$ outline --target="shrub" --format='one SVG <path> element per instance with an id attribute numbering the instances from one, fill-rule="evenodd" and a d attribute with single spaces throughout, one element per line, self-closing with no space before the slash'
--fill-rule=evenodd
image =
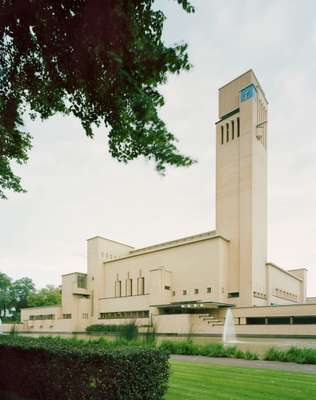
<path id="1" fill-rule="evenodd" d="M 81 399 L 90 400 L 131 400 L 161 400 L 166 391 L 169 372 L 168 356 L 164 351 L 152 348 L 130 347 L 112 349 L 111 345 L 107 346 L 106 342 L 102 344 L 96 341 L 82 341 L 57 338 L 34 338 L 9 336 L 0 336 L 0 384 L 1 390 L 12 391 L 19 395 L 35 400 L 77 400 Z"/>
<path id="2" fill-rule="evenodd" d="M 258 360 L 259 356 L 255 353 L 253 353 L 248 351 L 244 352 L 238 349 L 234 346 L 229 346 L 227 347 L 220 343 L 214 343 L 202 345 L 195 344 L 190 340 L 176 342 L 172 341 L 162 341 L 159 347 L 170 354 L 187 355 L 198 355 L 210 357 L 215 357 L 238 358 L 252 360 Z"/>
<path id="3" fill-rule="evenodd" d="M 199 355 L 198 349 L 198 345 L 196 345 L 191 341 L 193 340 L 187 340 L 185 341 L 181 341 L 177 342 L 171 341 L 162 341 L 160 345 L 159 346 L 160 349 L 162 349 L 170 354 L 194 355 Z"/>
<path id="4" fill-rule="evenodd" d="M 266 351 L 264 358 L 267 360 L 273 361 L 294 362 L 304 364 L 316 364 L 316 349 L 309 348 L 305 348 L 291 347 L 290 349 L 284 350 L 280 350 L 275 348 L 271 348 Z"/>
<path id="5" fill-rule="evenodd" d="M 94 325 L 87 326 L 86 331 L 91 333 L 100 332 L 100 333 L 119 334 L 129 340 L 132 340 L 136 338 L 138 334 L 138 327 L 134 324 L 109 325 L 101 324 L 94 324 Z"/>
<path id="6" fill-rule="evenodd" d="M 120 335 L 128 340 L 135 340 L 138 334 L 138 329 L 136 325 L 134 324 L 128 324 L 124 325 L 121 325 L 121 330 Z"/>

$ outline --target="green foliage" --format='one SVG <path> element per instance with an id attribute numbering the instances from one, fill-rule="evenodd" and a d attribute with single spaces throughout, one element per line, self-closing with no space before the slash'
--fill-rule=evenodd
<path id="1" fill-rule="evenodd" d="M 10 295 L 9 297 L 10 290 L 12 283 L 12 281 L 10 277 L 4 273 L 0 272 L 0 318 L 4 318 L 8 309 L 10 306 Z"/>
<path id="2" fill-rule="evenodd" d="M 144 334 L 143 332 L 143 336 L 144 342 L 148 345 L 155 345 L 156 343 L 156 339 L 155 328 L 153 325 L 149 325 L 147 326 L 147 330 Z"/>
<path id="3" fill-rule="evenodd" d="M 93 341 L 81 341 L 57 338 L 31 338 L 15 336 L 0 336 L 0 386 L 2 390 L 11 391 L 33 400 L 72 400 L 85 399 L 96 400 L 100 399 L 123 400 L 161 400 L 166 392 L 169 373 L 168 355 L 161 350 L 152 348 L 130 347 L 123 347 L 114 349 Z"/>
<path id="4" fill-rule="evenodd" d="M 275 348 L 271 348 L 266 351 L 264 358 L 267 360 L 272 361 L 293 362 L 303 364 L 316 364 L 316 349 L 308 348 L 304 348 L 292 347 L 286 350 L 282 350 Z"/>
<path id="5" fill-rule="evenodd" d="M 30 278 L 26 277 L 17 280 L 13 282 L 10 288 L 11 306 L 15 308 L 15 312 L 19 312 L 22 308 L 24 308 L 28 307 L 28 300 L 29 295 L 35 291 L 35 286 L 33 282 Z"/>
<path id="6" fill-rule="evenodd" d="M 15 322 L 19 320 L 20 310 L 22 308 L 27 307 L 27 299 L 28 295 L 34 291 L 34 284 L 30 278 L 24 277 L 20 279 L 14 281 L 9 277 L 5 274 L 0 272 L 0 317 L 5 321 Z M 6 316 L 8 312 L 11 314 L 9 317 Z"/>
<path id="7" fill-rule="evenodd" d="M 123 346 L 136 347 L 155 347 L 169 354 L 182 355 L 196 355 L 210 357 L 237 358 L 251 360 L 258 360 L 259 358 L 258 354 L 250 351 L 242 351 L 234 346 L 225 346 L 220 343 L 212 343 L 203 345 L 195 344 L 191 339 L 178 341 L 164 340 L 158 343 L 152 337 L 149 341 L 146 334 L 144 335 L 140 335 L 136 338 L 129 340 L 122 336 L 115 340 L 109 341 L 105 338 L 100 338 L 99 343 L 107 347 L 115 348 Z M 121 332 L 118 328 L 120 325 L 109 326 L 106 331 L 102 330 L 105 325 L 91 325 L 87 331 L 92 333 L 97 331 L 97 329 L 106 333 Z M 99 327 L 94 330 L 94 326 Z"/>
<path id="8" fill-rule="evenodd" d="M 5 274 L 0 272 L 0 317 L 4 322 L 9 323 L 20 322 L 20 310 L 23 308 L 30 307 L 47 306 L 61 303 L 61 292 L 59 288 L 49 285 L 45 288 L 36 291 L 33 281 L 30 278 L 26 277 L 13 281 L 10 277 Z M 7 316 L 8 311 L 10 315 Z"/>
<path id="9" fill-rule="evenodd" d="M 192 342 L 192 340 L 188 340 L 184 341 L 162 341 L 159 347 L 170 354 L 189 355 L 198 355 L 212 357 L 216 357 L 235 358 L 257 360 L 260 358 L 256 353 L 248 352 L 250 351 L 244 352 L 238 349 L 234 346 L 225 346 L 219 343 L 215 343 L 203 345 L 199 345 Z"/>
<path id="10" fill-rule="evenodd" d="M 44 2 L 25 0 L 8 0 L 0 3 L 0 198 L 6 198 L 3 190 L 23 191 L 18 177 L 14 175 L 10 163 L 14 161 L 21 163 L 26 162 L 31 144 L 31 135 L 24 130 L 22 117 L 26 112 L 32 118 L 46 119 L 59 112 L 79 118 L 87 136 L 93 137 L 93 126 L 103 125 L 108 128 L 109 151 L 114 158 L 125 163 L 140 156 L 154 160 L 158 171 L 163 172 L 166 165 L 185 166 L 192 164 L 191 158 L 179 154 L 175 145 L 176 139 L 159 116 L 159 108 L 165 103 L 158 87 L 166 82 L 168 74 L 190 69 L 186 43 L 167 47 L 162 38 L 165 16 L 161 10 L 153 10 L 153 0 L 66 0 L 62 1 L 48 0 Z M 188 0 L 177 0 L 184 10 L 190 13 L 194 11 Z"/>
<path id="11" fill-rule="evenodd" d="M 17 334 L 16 329 L 16 327 L 14 323 L 11 327 L 9 334 L 9 335 L 13 336 L 11 335 L 16 335 Z"/>
<path id="12" fill-rule="evenodd" d="M 113 325 L 97 324 L 87 326 L 86 331 L 92 333 L 101 332 L 99 333 L 119 334 L 124 338 L 128 340 L 135 340 L 138 334 L 138 327 L 134 324 L 127 324 Z"/>
<path id="13" fill-rule="evenodd" d="M 34 292 L 30 293 L 31 294 L 27 297 L 27 301 L 28 307 L 35 307 L 48 306 L 57 304 L 61 304 L 61 292 L 60 288 L 57 288 L 51 285 L 47 285 L 46 287 Z"/>

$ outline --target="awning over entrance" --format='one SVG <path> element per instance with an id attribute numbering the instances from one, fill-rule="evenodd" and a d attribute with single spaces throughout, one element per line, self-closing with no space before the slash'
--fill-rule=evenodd
<path id="1" fill-rule="evenodd" d="M 157 305 L 151 305 L 151 307 L 155 307 L 162 311 L 177 313 L 177 312 L 181 313 L 190 312 L 190 311 L 200 313 L 212 309 L 225 308 L 234 306 L 230 304 L 218 302 L 204 301 L 187 301 L 185 302 L 176 302 L 167 304 Z"/>

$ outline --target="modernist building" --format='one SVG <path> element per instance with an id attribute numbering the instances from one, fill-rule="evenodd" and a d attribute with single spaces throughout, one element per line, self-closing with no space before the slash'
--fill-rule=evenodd
<path id="1" fill-rule="evenodd" d="M 285 334 L 316 335 L 316 302 L 306 302 L 306 271 L 303 267 L 288 270 L 267 261 L 267 146 L 268 104 L 263 90 L 254 73 L 251 69 L 219 89 L 219 118 L 216 125 L 216 230 L 139 249 L 98 236 L 88 240 L 87 274 L 77 273 L 62 275 L 62 304 L 57 306 L 27 309 L 22 310 L 20 329 L 30 331 L 67 332 L 82 331 L 90 324 L 116 324 L 134 321 L 140 326 L 155 326 L 155 332 L 171 333 L 221 334 L 226 307 L 232 307 L 238 334 Z"/>

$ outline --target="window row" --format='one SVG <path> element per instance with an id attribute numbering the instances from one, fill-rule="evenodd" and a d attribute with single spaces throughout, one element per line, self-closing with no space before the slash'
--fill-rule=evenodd
<path id="1" fill-rule="evenodd" d="M 211 287 L 207 287 L 206 289 L 206 293 L 212 293 L 212 289 Z M 200 293 L 199 288 L 198 290 L 197 288 L 193 290 L 193 294 L 198 294 Z M 186 295 L 188 294 L 188 290 L 184 289 L 186 290 L 182 290 L 182 295 Z M 172 296 L 175 296 L 176 295 L 176 291 L 173 291 L 172 294 Z"/>
<path id="2" fill-rule="evenodd" d="M 291 299 L 296 300 L 297 300 L 298 297 L 297 294 L 296 294 L 292 292 L 288 292 L 288 291 L 277 288 L 275 288 L 274 292 L 274 296 L 278 297 Z"/>
<path id="3" fill-rule="evenodd" d="M 316 324 L 316 315 L 311 315 L 313 316 L 287 316 L 265 317 L 250 317 L 246 318 L 246 323 L 250 325 L 273 325 L 294 324 Z"/>
<path id="4" fill-rule="evenodd" d="M 223 146 L 223 144 L 235 139 L 235 137 L 240 137 L 240 120 L 238 116 L 236 120 L 231 120 L 230 122 L 224 123 L 221 127 L 221 143 Z"/>
<path id="5" fill-rule="evenodd" d="M 257 298 L 263 299 L 267 299 L 267 294 L 262 292 L 254 291 L 253 292 L 253 296 Z"/>
<path id="6" fill-rule="evenodd" d="M 29 316 L 29 320 L 35 321 L 36 320 L 54 320 L 55 318 L 55 314 L 48 314 L 46 315 L 31 315 Z M 63 319 L 70 319 L 72 318 L 72 314 L 63 314 Z M 86 318 L 88 318 L 88 313 L 87 316 Z"/>
<path id="7" fill-rule="evenodd" d="M 100 313 L 99 319 L 121 319 L 140 318 L 148 318 L 149 316 L 149 311 L 147 310 L 143 310 L 141 311 L 132 311 L 114 312 Z"/>
<path id="8" fill-rule="evenodd" d="M 55 315 L 53 314 L 50 314 L 46 315 L 31 315 L 29 316 L 29 320 L 51 320 L 55 319 Z"/>
<path id="9" fill-rule="evenodd" d="M 125 296 L 142 295 L 146 294 L 145 293 L 145 281 L 144 277 L 139 277 L 138 279 L 137 277 L 136 288 L 137 292 L 135 293 L 134 294 L 135 288 L 133 291 L 133 279 L 129 278 L 125 280 Z M 121 297 L 123 296 L 122 291 L 122 281 L 120 280 L 116 280 L 115 283 L 115 287 L 114 289 L 115 293 L 115 297 Z"/>

